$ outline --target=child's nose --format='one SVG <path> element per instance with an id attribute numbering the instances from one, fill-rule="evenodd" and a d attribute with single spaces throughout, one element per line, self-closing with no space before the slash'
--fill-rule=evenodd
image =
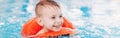
<path id="1" fill-rule="evenodd" d="M 60 19 L 56 19 L 55 23 L 56 21 L 56 24 L 61 24 L 62 22 L 62 20 Z"/>

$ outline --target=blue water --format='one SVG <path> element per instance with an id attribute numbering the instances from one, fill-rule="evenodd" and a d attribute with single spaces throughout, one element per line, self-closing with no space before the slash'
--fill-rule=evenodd
<path id="1" fill-rule="evenodd" d="M 72 37 L 77 38 L 120 38 L 120 19 L 119 21 L 120 17 L 120 10 L 119 12 L 120 8 L 119 9 L 120 5 L 120 1 L 119 0 L 113 1 L 115 0 L 55 0 L 59 3 L 60 3 L 63 8 L 62 7 L 64 17 L 68 18 L 79 31 L 78 30 L 78 34 L 76 34 Z M 20 32 L 22 28 L 22 27 L 25 23 L 27 21 L 33 17 L 35 16 L 34 11 L 35 4 L 37 3 L 37 0 L 0 0 L 0 38 L 22 38 L 20 34 Z"/>

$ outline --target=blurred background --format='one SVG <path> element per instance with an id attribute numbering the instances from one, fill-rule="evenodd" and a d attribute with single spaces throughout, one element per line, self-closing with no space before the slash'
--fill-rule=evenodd
<path id="1" fill-rule="evenodd" d="M 61 5 L 63 16 L 64 14 L 64 17 L 68 18 L 68 21 L 69 19 L 78 30 L 79 28 L 78 34 L 74 35 L 74 38 L 80 38 L 78 37 L 83 38 L 120 38 L 120 0 L 54 0 L 57 2 Z M 0 38 L 22 38 L 20 34 L 20 30 L 21 32 L 22 27 L 25 23 L 25 22 L 34 17 L 35 17 L 34 10 L 36 3 L 40 1 L 38 0 L 0 0 Z"/>

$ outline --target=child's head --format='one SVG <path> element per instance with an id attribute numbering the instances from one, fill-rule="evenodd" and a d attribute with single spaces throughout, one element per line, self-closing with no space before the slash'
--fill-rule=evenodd
<path id="1" fill-rule="evenodd" d="M 49 0 L 42 0 L 44 1 L 40 1 L 36 6 L 35 10 L 38 24 L 42 25 L 43 27 L 44 28 L 48 30 L 57 31 L 59 31 L 61 29 L 63 20 L 62 14 L 60 8 L 60 7 L 55 1 Z"/>

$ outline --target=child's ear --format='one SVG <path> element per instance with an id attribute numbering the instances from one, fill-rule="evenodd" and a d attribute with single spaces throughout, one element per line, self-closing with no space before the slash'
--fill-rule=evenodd
<path id="1" fill-rule="evenodd" d="M 36 20 L 39 25 L 42 26 L 43 26 L 43 24 L 41 18 L 37 18 Z"/>

